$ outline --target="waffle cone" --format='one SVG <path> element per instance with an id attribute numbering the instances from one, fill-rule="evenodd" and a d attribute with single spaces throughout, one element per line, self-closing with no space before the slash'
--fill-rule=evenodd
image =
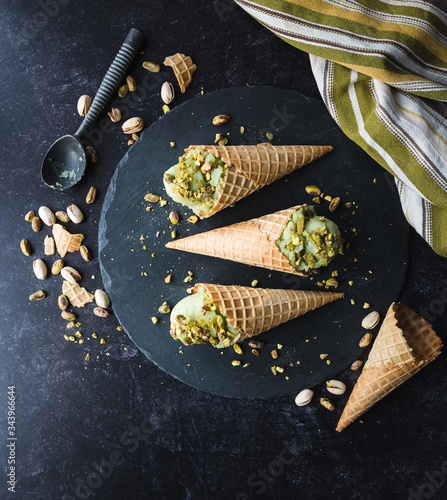
<path id="1" fill-rule="evenodd" d="M 343 293 L 312 291 L 273 289 L 265 289 L 249 287 L 206 284 L 198 283 L 193 289 L 193 293 L 197 292 L 199 287 L 202 287 L 205 293 L 216 306 L 226 315 L 231 326 L 241 329 L 241 333 L 233 339 L 230 345 L 251 337 L 258 335 L 279 325 L 344 296 Z"/>
<path id="2" fill-rule="evenodd" d="M 55 242 L 57 250 L 61 257 L 63 257 L 69 252 L 74 252 L 79 250 L 82 242 L 85 236 L 81 234 L 72 234 L 68 231 L 60 224 L 54 224 L 52 229 Z"/>
<path id="3" fill-rule="evenodd" d="M 164 65 L 167 66 L 172 67 L 177 80 L 180 87 L 181 92 L 184 93 L 186 89 L 191 83 L 193 74 L 197 68 L 197 67 L 192 61 L 191 57 L 185 55 L 180 53 L 177 53 L 172 56 L 167 57 L 164 61 Z"/>
<path id="4" fill-rule="evenodd" d="M 77 307 L 84 307 L 88 303 L 93 301 L 94 296 L 85 289 L 78 284 L 74 284 L 64 281 L 62 287 L 62 293 L 67 296 L 72 306 Z"/>
<path id="5" fill-rule="evenodd" d="M 220 158 L 226 163 L 227 167 L 221 191 L 212 208 L 204 217 L 209 217 L 221 210 L 233 204 L 263 187 L 273 182 L 332 151 L 333 146 L 245 146 L 191 146 L 185 150 L 186 154 L 190 149 L 205 149 L 215 156 Z"/>
<path id="6" fill-rule="evenodd" d="M 340 432 L 384 397 L 437 357 L 440 353 L 442 345 L 441 340 L 427 321 L 413 310 L 399 303 L 393 303 L 389 309 L 375 341 L 363 370 L 352 392 L 339 421 L 336 430 Z"/>
<path id="7" fill-rule="evenodd" d="M 290 263 L 287 257 L 280 251 L 275 242 L 281 235 L 293 213 L 306 205 L 298 205 L 287 209 L 271 214 L 262 217 L 201 233 L 167 243 L 166 247 L 189 252 L 216 257 L 255 266 L 302 276 L 307 275 L 296 270 Z"/>

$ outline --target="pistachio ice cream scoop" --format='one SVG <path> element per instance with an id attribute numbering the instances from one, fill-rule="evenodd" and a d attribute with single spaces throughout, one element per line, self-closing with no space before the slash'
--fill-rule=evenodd
<path id="1" fill-rule="evenodd" d="M 232 285 L 228 286 L 199 283 L 192 289 L 193 295 L 187 297 L 178 302 L 171 312 L 171 325 L 170 332 L 172 337 L 186 345 L 211 343 L 214 347 L 220 348 L 227 347 L 247 338 L 253 337 L 321 306 L 343 297 L 342 293 L 297 290 L 267 289 L 237 286 Z"/>
<path id="2" fill-rule="evenodd" d="M 211 145 L 193 145 L 186 149 L 184 155 L 179 158 L 179 162 L 164 173 L 164 184 L 168 195 L 175 201 L 191 208 L 198 217 L 205 218 L 233 204 L 254 192 L 330 152 L 333 148 L 329 146 L 270 146 L 241 145 L 237 146 Z"/>
<path id="3" fill-rule="evenodd" d="M 230 343 L 240 332 L 237 328 L 232 327 L 228 322 L 227 316 L 220 311 L 219 307 L 212 303 L 210 298 L 205 293 L 203 287 L 198 287 L 196 293 L 186 297 L 176 304 L 171 313 L 171 336 L 176 340 L 180 340 L 184 345 L 201 344 L 209 342 L 214 346 L 218 348 L 228 347 Z"/>
<path id="4" fill-rule="evenodd" d="M 318 216 L 312 206 L 307 206 L 298 209 L 292 215 L 286 226 L 282 232 L 280 237 L 276 240 L 276 244 L 280 250 L 288 259 L 291 265 L 300 271 L 304 272 L 321 267 L 326 266 L 342 251 L 340 230 L 335 223 L 324 217 Z"/>
<path id="5" fill-rule="evenodd" d="M 168 195 L 175 201 L 191 208 L 196 215 L 200 217 L 206 216 L 213 207 L 222 187 L 222 182 L 227 166 L 220 158 L 213 155 L 205 149 L 190 149 L 185 155 L 179 157 L 179 163 L 173 166 L 164 173 L 164 184 Z"/>

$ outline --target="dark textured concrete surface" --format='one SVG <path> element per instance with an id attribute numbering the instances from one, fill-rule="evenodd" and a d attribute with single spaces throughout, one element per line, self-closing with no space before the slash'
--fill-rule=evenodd
<path id="1" fill-rule="evenodd" d="M 177 96 L 175 105 L 203 92 L 239 85 L 270 85 L 294 89 L 318 98 L 307 56 L 276 38 L 228 0 L 217 1 L 125 2 L 58 0 L 2 2 L 0 21 L 1 112 L 0 237 L 0 379 L 1 499 L 244 499 L 248 498 L 317 499 L 367 499 L 446 498 L 447 460 L 445 426 L 447 376 L 444 354 L 340 435 L 333 431 L 345 396 L 337 400 L 337 412 L 327 412 L 317 403 L 298 409 L 290 396 L 268 401 L 241 401 L 217 397 L 189 388 L 154 367 L 117 328 L 116 319 L 102 320 L 82 311 L 79 316 L 87 343 L 80 345 L 64 341 L 64 326 L 55 304 L 60 282 L 53 277 L 39 284 L 32 273 L 32 258 L 21 255 L 18 242 L 27 237 L 38 255 L 42 255 L 42 240 L 48 229 L 33 234 L 23 216 L 44 204 L 57 211 L 73 201 L 82 207 L 87 217 L 81 228 L 95 259 L 87 264 L 74 255 L 66 260 L 83 272 L 85 285 L 92 290 L 102 285 L 97 256 L 97 229 L 102 200 L 115 167 L 128 148 L 118 126 L 97 134 L 96 141 L 101 159 L 75 188 L 59 194 L 46 188 L 40 178 L 40 165 L 46 149 L 59 135 L 75 132 L 80 122 L 75 105 L 80 94 L 93 95 L 129 28 L 137 27 L 148 37 L 144 55 L 138 57 L 130 72 L 140 83 L 147 74 L 140 64 L 145 59 L 161 62 L 165 56 L 180 51 L 190 55 L 199 67 L 186 94 Z M 436 254 L 412 231 L 408 277 L 400 299 L 409 306 L 422 309 L 444 337 L 447 281 L 447 262 Z M 161 114 L 160 82 L 173 76 L 168 70 L 148 82 L 139 98 L 122 101 L 133 115 L 142 116 L 148 125 Z M 16 493 L 8 492 L 7 389 L 14 384 L 16 392 Z M 49 295 L 43 302 L 29 302 L 28 295 L 42 286 Z M 98 186 L 98 200 L 91 206 L 83 200 L 90 185 Z M 348 371 L 339 375 L 351 387 L 356 375 Z M 91 339 L 92 331 L 107 340 L 107 345 Z M 323 395 L 323 387 L 317 387 L 316 397 Z M 88 351 L 92 361 L 83 361 Z"/>

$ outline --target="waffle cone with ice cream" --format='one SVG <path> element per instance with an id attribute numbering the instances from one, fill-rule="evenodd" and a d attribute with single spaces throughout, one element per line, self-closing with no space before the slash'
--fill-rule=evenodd
<path id="1" fill-rule="evenodd" d="M 267 289 L 238 286 L 228 286 L 198 283 L 193 289 L 194 294 L 201 287 L 213 304 L 219 307 L 220 311 L 226 315 L 228 322 L 232 327 L 240 329 L 240 333 L 231 341 L 230 345 L 251 337 L 258 335 L 281 324 L 338 299 L 343 297 L 344 293 L 275 289 Z"/>
<path id="2" fill-rule="evenodd" d="M 336 430 L 340 432 L 375 404 L 437 357 L 440 353 L 442 346 L 441 339 L 437 336 L 430 323 L 413 310 L 399 303 L 393 303 L 389 309 L 375 341 L 363 370 L 352 392 L 339 421 Z"/>
<path id="3" fill-rule="evenodd" d="M 280 237 L 290 218 L 294 212 L 305 205 L 299 205 L 247 221 L 216 229 L 169 242 L 165 245 L 170 248 L 229 260 L 255 266 L 302 276 L 306 276 L 306 274 L 296 270 L 291 264 L 288 258 L 280 251 L 275 242 Z"/>
<path id="4" fill-rule="evenodd" d="M 194 145 L 186 149 L 185 154 L 194 149 L 205 149 L 214 156 L 221 158 L 227 167 L 219 194 L 210 210 L 204 217 L 209 217 L 252 193 L 332 151 L 332 146 L 295 145 L 291 146 L 257 146 L 253 145 L 231 146 L 221 146 L 217 145 L 205 146 Z"/>

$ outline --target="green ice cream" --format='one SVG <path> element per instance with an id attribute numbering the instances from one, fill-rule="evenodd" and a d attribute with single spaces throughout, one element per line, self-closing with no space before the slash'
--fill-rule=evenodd
<path id="1" fill-rule="evenodd" d="M 210 153 L 205 149 L 196 149 L 191 150 L 183 156 L 179 158 L 179 163 L 166 171 L 164 175 L 164 184 L 168 195 L 175 201 L 191 208 L 196 215 L 202 217 L 209 213 L 215 202 L 221 190 L 221 182 L 225 174 L 226 164 L 222 161 L 220 157 L 216 157 Z"/>
<path id="2" fill-rule="evenodd" d="M 342 249 L 340 232 L 338 226 L 333 222 L 323 217 L 318 216 L 312 206 L 298 209 L 292 216 L 280 237 L 276 240 L 276 244 L 281 251 L 289 260 L 293 267 L 302 272 L 307 272 L 311 269 L 315 269 L 327 265 L 338 253 L 342 253 Z"/>
<path id="3" fill-rule="evenodd" d="M 180 340 L 184 345 L 201 344 L 205 344 L 208 340 L 214 347 L 221 348 L 228 347 L 235 336 L 240 333 L 239 329 L 233 328 L 228 322 L 227 316 L 220 311 L 218 307 L 213 304 L 205 293 L 202 287 L 199 287 L 197 293 L 186 297 L 176 304 L 172 310 L 170 319 L 171 323 L 170 334 L 176 340 Z"/>

